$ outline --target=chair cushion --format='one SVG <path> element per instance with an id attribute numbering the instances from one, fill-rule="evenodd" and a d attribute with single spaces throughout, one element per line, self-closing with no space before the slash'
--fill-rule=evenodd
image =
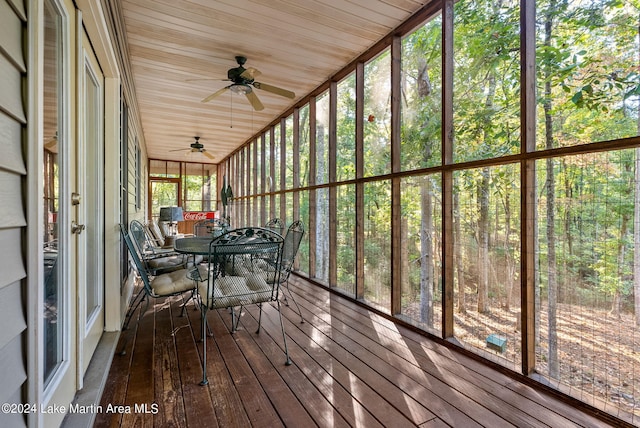
<path id="1" fill-rule="evenodd" d="M 206 265 L 197 265 L 196 267 L 192 268 L 189 269 L 189 277 L 194 280 L 200 282 L 206 281 L 208 277 L 208 266 Z"/>
<path id="2" fill-rule="evenodd" d="M 148 259 L 147 262 L 148 266 L 152 269 L 157 270 L 161 269 L 181 266 L 185 264 L 185 258 L 181 255 L 170 256 L 157 258 L 153 259 Z"/>
<path id="3" fill-rule="evenodd" d="M 149 221 L 146 226 L 154 240 L 157 246 L 162 246 L 164 243 L 164 237 L 161 233 L 159 228 L 156 222 L 154 221 Z"/>
<path id="4" fill-rule="evenodd" d="M 151 287 L 155 295 L 160 296 L 165 296 L 195 289 L 195 283 L 192 279 L 188 278 L 186 269 L 182 269 L 176 271 L 156 276 L 151 282 Z"/>
<path id="5" fill-rule="evenodd" d="M 275 297 L 273 294 L 274 290 L 273 286 L 268 284 L 262 276 L 255 273 L 251 273 L 244 276 L 246 280 L 248 288 L 255 294 L 252 300 L 253 303 L 257 303 L 269 301 L 274 299 Z"/>
<path id="6" fill-rule="evenodd" d="M 198 286 L 198 290 L 204 304 L 211 308 L 223 308 L 235 306 L 239 306 L 253 303 L 253 293 L 247 285 L 246 278 L 239 276 L 224 276 L 215 278 L 212 285 L 208 291 L 207 282 L 201 282 Z"/>

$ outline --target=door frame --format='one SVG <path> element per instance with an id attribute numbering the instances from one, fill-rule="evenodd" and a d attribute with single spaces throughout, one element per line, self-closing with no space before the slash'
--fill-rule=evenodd
<path id="1" fill-rule="evenodd" d="M 77 28 L 84 27 L 93 46 L 104 76 L 104 173 L 105 288 L 105 331 L 120 331 L 126 302 L 122 297 L 119 277 L 120 245 L 119 226 L 120 216 L 120 108 L 123 95 L 116 51 L 104 14 L 101 0 L 52 0 L 57 12 L 63 16 L 62 46 L 61 59 L 63 66 L 61 81 L 63 88 L 60 95 L 63 101 L 61 114 L 60 137 L 72 142 L 76 140 L 77 90 L 75 71 L 77 66 Z M 43 1 L 37 0 L 25 0 L 26 29 L 25 34 L 26 70 L 27 126 L 24 132 L 27 168 L 25 206 L 27 225 L 23 241 L 27 263 L 25 284 L 26 290 L 27 334 L 25 338 L 26 385 L 24 398 L 27 403 L 69 405 L 79 387 L 76 361 L 64 362 L 72 376 L 72 382 L 65 382 L 64 402 L 51 392 L 60 385 L 59 379 L 53 380 L 48 388 L 44 388 L 43 358 L 44 352 L 42 327 L 44 270 L 42 253 L 44 230 L 42 219 L 44 214 L 43 202 L 43 107 L 44 95 L 42 54 L 44 47 Z M 77 358 L 77 343 L 76 284 L 68 285 L 65 301 L 70 311 L 63 330 L 68 338 L 65 344 L 65 357 Z M 26 414 L 26 425 L 36 427 L 58 425 L 64 415 L 49 414 L 45 416 L 40 411 Z M 58 221 L 63 222 L 69 245 L 76 245 L 69 231 L 71 221 L 76 217 L 71 211 Z M 72 280 L 70 261 L 67 257 L 60 267 L 65 282 Z M 70 204 L 73 177 L 68 177 L 69 189 L 62 189 L 60 200 Z M 75 165 L 75 154 L 71 153 L 63 162 Z M 108 372 L 108 365 L 97 369 Z M 102 378 L 91 376 L 97 383 Z M 83 385 L 88 388 L 94 385 Z"/>
<path id="2" fill-rule="evenodd" d="M 160 213 L 153 213 L 152 210 L 154 196 L 153 191 L 153 183 L 169 183 L 177 185 L 176 196 L 176 204 L 173 206 L 182 206 L 182 181 L 181 177 L 155 177 L 149 176 L 148 181 L 148 220 L 153 220 L 154 216 L 158 217 Z"/>
<path id="3" fill-rule="evenodd" d="M 77 389 L 83 388 L 83 378 L 104 329 L 105 284 L 104 275 L 104 189 L 89 189 L 87 183 L 104 183 L 104 79 L 99 62 L 94 53 L 88 36 L 84 30 L 82 23 L 82 13 L 78 10 L 77 15 L 77 113 L 77 151 L 76 160 L 77 174 L 75 188 L 80 197 L 76 215 L 76 222 L 87 228 L 77 235 L 78 249 L 76 258 L 78 307 L 77 312 Z M 94 131 L 88 128 L 86 97 L 88 86 L 87 78 L 92 78 L 99 90 L 99 97 L 95 119 L 99 122 L 95 124 L 98 147 L 93 154 L 88 145 L 92 142 L 88 135 Z M 99 269 L 95 271 L 98 288 L 94 289 L 98 295 L 98 310 L 91 314 L 87 314 L 88 309 L 86 304 L 88 287 L 93 286 L 87 277 L 90 265 L 98 265 Z M 90 249 L 90 234 L 94 229 L 97 240 Z M 96 192 L 98 197 L 91 200 Z M 90 215 L 96 210 L 98 215 Z M 87 179 L 89 173 L 92 177 Z"/>

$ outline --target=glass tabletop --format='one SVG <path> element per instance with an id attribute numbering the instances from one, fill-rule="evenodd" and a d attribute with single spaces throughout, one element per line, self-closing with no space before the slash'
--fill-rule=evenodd
<path id="1" fill-rule="evenodd" d="M 225 243 L 212 246 L 211 251 L 212 254 L 221 255 L 256 254 L 277 251 L 279 243 L 276 241 L 272 242 L 256 241 L 257 242 L 248 241 L 240 243 Z M 213 239 L 206 237 L 189 237 L 187 238 L 176 239 L 174 246 L 175 250 L 181 253 L 201 255 L 206 255 L 210 254 L 210 245 Z"/>

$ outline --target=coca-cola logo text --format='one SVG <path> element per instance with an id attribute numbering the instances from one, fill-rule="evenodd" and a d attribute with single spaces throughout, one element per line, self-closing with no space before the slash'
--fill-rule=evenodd
<path id="1" fill-rule="evenodd" d="M 213 212 L 184 212 L 183 215 L 185 221 L 194 221 L 198 220 L 211 219 L 215 218 L 215 213 Z"/>

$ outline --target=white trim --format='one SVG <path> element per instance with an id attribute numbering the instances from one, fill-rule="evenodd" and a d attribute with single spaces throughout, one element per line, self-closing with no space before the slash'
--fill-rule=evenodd
<path id="1" fill-rule="evenodd" d="M 84 98 L 84 85 L 85 58 L 83 46 L 83 20 L 82 11 L 76 9 L 76 22 L 75 31 L 76 51 L 75 55 L 76 61 L 76 78 L 75 82 L 76 108 L 75 126 L 76 138 L 76 180 L 73 184 L 76 193 L 80 195 L 80 204 L 75 208 L 76 214 L 76 220 L 77 224 L 83 224 L 86 217 L 86 205 L 84 199 L 86 192 L 85 186 L 86 166 L 84 161 L 86 158 L 84 124 L 85 109 Z M 85 322 L 82 318 L 85 311 L 85 303 L 84 280 L 86 276 L 87 259 L 86 248 L 86 233 L 76 236 L 77 247 L 75 272 L 76 276 L 77 297 L 76 302 L 76 315 L 74 321 L 76 325 L 76 389 L 80 390 L 83 386 L 83 340 L 85 336 Z"/>
<path id="2" fill-rule="evenodd" d="M 77 190 L 81 197 L 81 201 L 78 207 L 78 223 L 90 226 L 87 230 L 78 235 L 78 311 L 77 315 L 78 331 L 78 389 L 82 389 L 85 370 L 89 363 L 86 359 L 93 355 L 94 347 L 99 341 L 96 336 L 96 323 L 100 323 L 100 336 L 105 327 L 103 314 L 104 306 L 104 223 L 102 219 L 104 212 L 104 182 L 103 178 L 104 160 L 104 133 L 103 129 L 104 107 L 104 80 L 82 24 L 82 12 L 77 10 L 78 46 L 78 74 L 77 79 L 78 101 L 77 117 L 78 155 L 76 164 L 78 168 Z M 98 300 L 95 308 L 87 307 L 87 290 L 92 287 Z M 92 106 L 86 104 L 87 96 L 90 92 L 95 92 L 97 104 Z M 95 121 L 90 129 L 87 121 L 88 115 L 93 116 L 88 120 Z M 89 247 L 90 238 L 97 247 Z M 96 278 L 89 278 L 93 270 Z M 89 142 L 96 142 L 95 147 L 90 146 Z M 91 349 L 85 348 L 87 344 Z"/>
<path id="3" fill-rule="evenodd" d="M 120 234 L 119 230 L 120 214 L 120 140 L 121 100 L 120 77 L 117 59 L 102 7 L 102 3 L 97 0 L 77 0 L 76 5 L 83 13 L 83 23 L 103 72 L 104 78 L 104 184 L 104 264 L 105 268 L 104 281 L 104 289 L 105 331 L 119 331 L 122 324 L 122 299 L 120 293 L 121 288 L 119 271 L 120 259 Z"/>
<path id="4" fill-rule="evenodd" d="M 102 9 L 102 2 L 95 0 L 76 0 L 76 7 L 84 13 L 84 26 L 91 41 L 95 51 L 96 56 L 102 68 L 102 71 L 105 77 L 116 78 L 120 76 L 116 56 Z"/>
<path id="5" fill-rule="evenodd" d="M 26 231 L 27 275 L 26 285 L 27 289 L 27 323 L 32 334 L 27 334 L 27 403 L 41 403 L 43 394 L 43 375 L 42 344 L 44 340 L 43 331 L 40 324 L 43 311 L 43 299 L 44 291 L 40 284 L 44 277 L 44 263 L 42 250 L 43 244 L 43 234 L 42 219 L 44 215 L 43 200 L 43 153 L 38 142 L 43 140 L 43 75 L 43 37 L 44 6 L 42 1 L 29 0 L 27 10 L 27 98 L 30 105 L 26 106 L 28 122 L 27 131 L 27 170 L 31 172 L 26 179 L 26 213 L 28 226 Z M 27 415 L 27 426 L 37 427 L 42 425 L 42 413 L 36 412 Z"/>
<path id="6" fill-rule="evenodd" d="M 59 127 L 58 131 L 59 149 L 58 157 L 60 177 L 59 206 L 69 203 L 71 196 L 70 169 L 71 165 L 70 144 L 72 140 L 72 112 L 70 95 L 73 87 L 71 78 L 72 42 L 71 20 L 65 5 L 59 0 L 49 0 L 61 18 L 60 50 L 59 55 L 61 59 L 61 90 L 59 96 Z M 47 405 L 69 368 L 75 352 L 72 348 L 72 341 L 75 341 L 75 329 L 70 328 L 75 317 L 71 296 L 73 287 L 61 287 L 62 293 L 58 297 L 62 307 L 57 314 L 63 313 L 62 326 L 63 337 L 62 350 L 62 362 L 56 369 L 51 381 L 44 389 L 42 404 Z M 71 214 L 68 209 L 61 209 L 57 219 L 59 248 L 66 249 L 58 254 L 58 270 L 61 276 L 62 284 L 70 284 L 70 257 L 73 253 L 71 246 L 69 227 L 71 220 Z M 43 247 L 42 238 L 38 238 L 39 250 Z M 43 359 L 43 352 L 39 352 L 38 358 Z M 42 284 L 43 276 L 39 276 L 39 284 Z M 43 25 L 43 20 L 36 24 Z M 41 228 L 40 220 L 37 228 Z"/>
<path id="7" fill-rule="evenodd" d="M 120 293 L 121 288 L 119 271 L 120 261 L 120 234 L 119 230 L 120 214 L 120 124 L 121 117 L 120 112 L 120 78 L 105 78 L 104 91 L 104 225 L 104 261 L 105 265 L 104 284 L 105 290 L 104 301 L 105 331 L 119 331 L 122 324 L 121 298 Z"/>

